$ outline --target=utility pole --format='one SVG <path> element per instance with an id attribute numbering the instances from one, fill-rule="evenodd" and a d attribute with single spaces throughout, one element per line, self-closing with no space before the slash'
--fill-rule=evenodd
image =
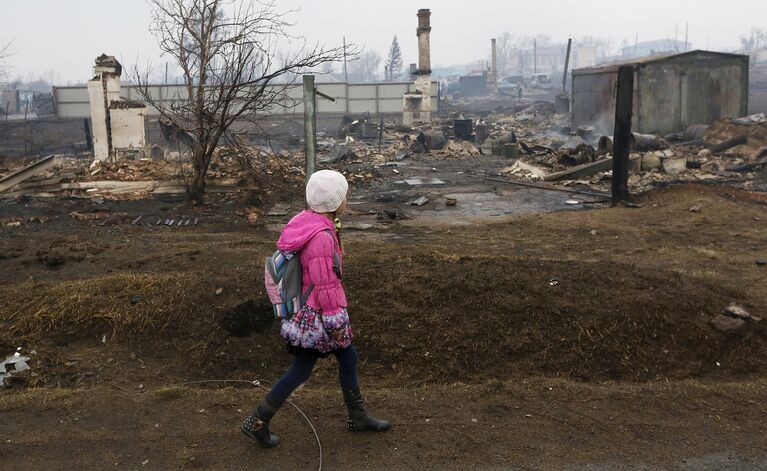
<path id="1" fill-rule="evenodd" d="M 491 71 L 492 75 L 491 82 L 491 87 L 494 94 L 497 94 L 498 86 L 498 80 L 497 57 L 497 47 L 496 38 L 491 38 Z"/>
<path id="2" fill-rule="evenodd" d="M 635 57 L 637 57 L 638 53 L 638 33 L 636 33 L 635 39 L 634 56 Z"/>
<path id="3" fill-rule="evenodd" d="M 537 39 L 534 39 L 533 58 L 533 62 L 534 74 L 538 73 L 537 72 Z"/>
<path id="4" fill-rule="evenodd" d="M 305 141 L 305 181 L 307 182 L 316 169 L 316 106 L 315 79 L 314 75 L 303 75 L 303 93 L 304 115 L 305 133 L 304 137 Z"/>
<path id="5" fill-rule="evenodd" d="M 347 48 L 345 39 L 345 35 L 343 38 L 343 51 L 344 69 L 344 73 L 345 81 L 347 84 L 349 80 L 348 77 L 347 56 Z"/>
<path id="6" fill-rule="evenodd" d="M 613 166 L 612 179 L 612 206 L 616 206 L 621 202 L 627 201 L 629 197 L 628 186 L 628 168 L 630 148 L 634 85 L 634 66 L 621 66 L 618 72 L 617 91 L 614 133 Z"/>
<path id="7" fill-rule="evenodd" d="M 685 52 L 689 51 L 690 49 L 688 38 L 689 38 L 689 23 L 686 23 L 685 30 Z"/>

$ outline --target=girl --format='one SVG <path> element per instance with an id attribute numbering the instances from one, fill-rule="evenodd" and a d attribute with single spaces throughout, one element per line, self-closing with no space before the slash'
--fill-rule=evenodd
<path id="1" fill-rule="evenodd" d="M 281 335 L 287 342 L 287 349 L 294 357 L 292 366 L 277 382 L 251 415 L 242 424 L 241 431 L 265 447 L 273 447 L 279 443 L 279 437 L 269 432 L 269 423 L 276 412 L 295 389 L 308 379 L 318 358 L 325 358 L 332 354 L 338 360 L 340 384 L 348 411 L 348 428 L 352 431 L 384 431 L 390 429 L 391 423 L 373 417 L 366 412 L 357 377 L 357 353 L 352 343 L 353 335 L 347 310 L 347 302 L 341 280 L 341 261 L 343 252 L 339 235 L 340 224 L 336 218 L 346 209 L 347 181 L 341 173 L 322 169 L 311 176 L 306 187 L 306 200 L 310 210 L 299 213 L 286 225 L 278 241 L 278 250 L 286 252 L 299 252 L 304 287 L 313 286 L 303 308 L 289 320 L 282 320 Z"/>

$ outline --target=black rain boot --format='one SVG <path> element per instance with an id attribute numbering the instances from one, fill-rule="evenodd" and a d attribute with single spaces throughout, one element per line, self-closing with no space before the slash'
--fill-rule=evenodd
<path id="1" fill-rule="evenodd" d="M 363 399 L 359 387 L 349 390 L 343 390 L 343 395 L 349 414 L 347 425 L 350 431 L 387 431 L 391 426 L 391 422 L 380 420 L 368 414 L 365 408 Z"/>
<path id="2" fill-rule="evenodd" d="M 276 400 L 267 394 L 256 409 L 243 423 L 241 427 L 241 431 L 250 438 L 254 439 L 262 446 L 268 448 L 276 446 L 280 440 L 278 436 L 270 432 L 269 427 L 269 422 L 277 411 L 282 406 L 283 402 Z"/>

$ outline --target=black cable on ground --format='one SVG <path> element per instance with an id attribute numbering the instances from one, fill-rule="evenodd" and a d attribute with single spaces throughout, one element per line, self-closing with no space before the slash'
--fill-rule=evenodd
<path id="1" fill-rule="evenodd" d="M 262 385 L 260 381 L 256 380 L 252 381 L 242 380 L 212 379 L 208 380 L 202 380 L 179 383 L 178 385 L 183 386 L 195 384 L 214 383 L 244 383 L 255 387 L 259 387 L 268 392 L 270 389 Z M 309 426 L 315 437 L 319 452 L 319 464 L 318 471 L 322 471 L 323 453 L 320 440 L 317 432 L 312 422 L 304 412 L 290 400 L 286 400 L 286 402 L 296 409 L 303 417 Z"/>

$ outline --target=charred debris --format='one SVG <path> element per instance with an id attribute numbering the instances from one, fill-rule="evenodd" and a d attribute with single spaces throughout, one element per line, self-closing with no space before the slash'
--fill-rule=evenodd
<path id="1" fill-rule="evenodd" d="M 371 84 L 370 111 L 349 112 L 350 97 L 326 95 L 331 86 L 318 84 L 315 92 L 329 100 L 316 106 L 320 123 L 316 136 L 316 168 L 329 167 L 345 172 L 351 184 L 384 193 L 402 182 L 401 161 L 426 157 L 436 172 L 440 160 L 462 168 L 455 173 L 481 173 L 494 184 L 537 186 L 609 195 L 613 170 L 615 93 L 618 68 L 633 67 L 635 91 L 628 163 L 628 189 L 633 196 L 657 186 L 681 182 L 726 183 L 746 189 L 763 189 L 767 167 L 767 117 L 763 114 L 748 115 L 749 56 L 698 51 L 641 58 L 607 65 L 577 68 L 571 72 L 572 90 L 567 90 L 571 43 L 567 45 L 561 91 L 537 75 L 534 83 L 521 81 L 512 87 L 499 78 L 495 40 L 491 40 L 492 64 L 480 75 L 461 77 L 456 88 L 434 81 L 430 55 L 431 11 L 424 9 L 417 11 L 418 64 L 412 64 L 412 82 L 404 84 L 403 95 L 385 98 L 379 96 L 384 84 Z M 86 85 L 90 100 L 90 128 L 85 127 L 87 150 L 79 153 L 0 161 L 0 201 L 11 204 L 30 198 L 75 198 L 93 200 L 144 198 L 156 195 L 182 195 L 188 191 L 192 170 L 187 151 L 192 136 L 160 120 L 145 104 L 124 98 L 120 86 L 121 65 L 111 55 L 97 57 L 92 80 Z M 309 165 L 301 143 L 295 111 L 285 109 L 283 114 L 264 115 L 260 132 L 244 126 L 231 130 L 216 151 L 207 176 L 207 192 L 243 197 L 253 205 L 284 195 L 299 195 Z M 294 128 L 280 136 L 263 130 L 293 122 Z M 4 221 L 16 226 L 23 221 Z"/>

